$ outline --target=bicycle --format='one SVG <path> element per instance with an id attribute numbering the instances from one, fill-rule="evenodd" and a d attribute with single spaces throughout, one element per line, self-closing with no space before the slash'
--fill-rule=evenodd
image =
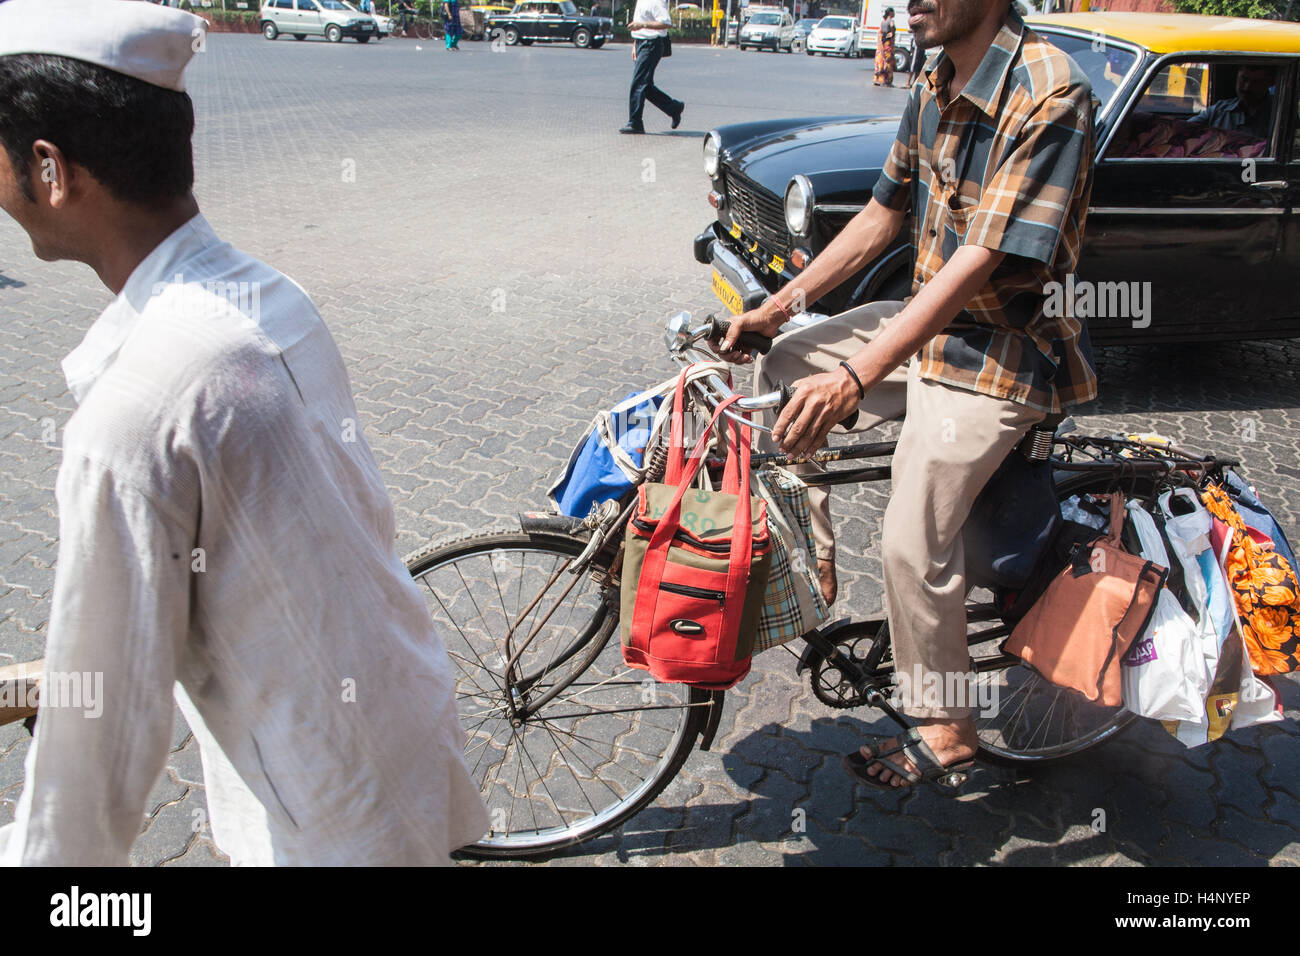
<path id="1" fill-rule="evenodd" d="M 397 15 L 390 18 L 390 37 L 413 36 L 419 39 L 430 40 L 434 35 L 432 18 L 416 12 L 410 13 L 399 10 Z"/>
<path id="2" fill-rule="evenodd" d="M 520 514 L 520 528 L 454 537 L 407 556 L 407 567 L 424 589 L 458 675 L 456 697 L 467 739 L 466 761 L 493 815 L 490 834 L 463 852 L 475 857 L 519 857 L 551 853 L 613 829 L 651 802 L 672 780 L 696 746 L 709 750 L 721 719 L 726 693 L 655 683 L 622 663 L 618 626 L 622 534 L 632 509 L 633 493 L 580 520 L 542 512 Z M 976 584 L 966 598 L 973 672 L 997 684 L 998 713 L 975 716 L 981 743 L 978 759 L 1001 766 L 1026 767 L 1084 752 L 1121 732 L 1136 716 L 1121 708 L 1104 708 L 1050 684 L 999 647 L 1012 628 L 1004 616 L 1005 595 Z M 1228 459 L 1206 458 L 1132 439 L 1070 435 L 1067 423 L 1036 436 L 1041 458 L 1051 452 L 1058 502 L 1086 502 L 1087 496 L 1121 489 L 1132 498 L 1151 499 L 1164 488 L 1238 464 Z M 892 664 L 888 625 L 882 617 L 832 621 L 803 636 L 796 672 L 808 671 L 813 695 L 832 708 L 873 707 L 905 725 L 890 703 Z M 712 318 L 696 328 L 684 312 L 669 322 L 669 353 L 679 366 L 717 359 L 698 344 L 726 333 Z M 836 485 L 889 480 L 888 464 L 868 464 L 804 478 L 808 484 Z M 827 463 L 882 459 L 893 453 L 895 442 L 874 442 L 820 451 L 814 459 Z M 713 375 L 689 386 L 693 413 L 707 415 L 733 392 Z M 746 412 L 778 408 L 789 395 L 786 390 L 737 402 Z M 790 464 L 784 455 L 755 453 L 753 466 Z M 665 454 L 646 451 L 652 481 L 661 475 Z"/>

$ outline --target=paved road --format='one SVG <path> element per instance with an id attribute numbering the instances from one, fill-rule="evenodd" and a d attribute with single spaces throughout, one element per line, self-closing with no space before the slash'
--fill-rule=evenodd
<path id="1" fill-rule="evenodd" d="M 624 137 L 629 47 L 504 49 L 466 42 L 458 55 L 407 39 L 360 46 L 217 35 L 192 67 L 199 202 L 220 234 L 302 282 L 319 304 L 349 364 L 364 426 L 396 503 L 403 551 L 441 534 L 477 529 L 533 504 L 596 409 L 669 371 L 657 333 L 668 312 L 713 307 L 705 272 L 691 259 L 690 240 L 709 219 L 699 155 L 701 135 L 715 124 L 798 113 L 898 113 L 905 93 L 872 89 L 868 63 L 680 47 L 659 73 L 664 89 L 689 103 L 682 129 L 668 134 L 666 118 L 648 112 L 649 137 Z M 1300 864 L 1300 763 L 1295 735 L 1300 686 L 1285 683 L 1289 720 L 1186 755 L 1157 727 L 1142 726 L 1085 758 L 1018 782 L 981 770 L 973 795 L 947 803 L 930 794 L 853 794 L 837 763 L 868 725 L 858 712 L 828 711 L 810 698 L 784 652 L 774 651 L 732 695 L 715 751 L 695 754 L 661 800 L 617 834 L 585 846 L 560 863 Z M 0 221 L 0 652 L 19 660 L 42 655 L 57 541 L 53 488 L 60 430 L 73 407 L 57 365 L 109 298 L 83 265 L 37 262 L 16 225 Z M 1077 418 L 1088 431 L 1158 428 L 1187 443 L 1237 455 L 1286 525 L 1300 529 L 1300 344 L 1109 349 L 1102 358 L 1103 399 Z M 212 865 L 221 862 L 204 826 L 202 775 L 194 742 L 178 721 L 165 777 L 155 789 L 134 858 L 138 864 Z M 884 498 L 864 487 L 842 504 L 843 604 L 867 612 L 880 606 L 880 569 L 872 551 Z M 23 779 L 26 733 L 0 728 L 0 823 L 10 821 Z M 796 808 L 806 809 L 807 832 L 790 832 Z M 1107 813 L 1104 833 L 1091 828 L 1096 807 Z"/>

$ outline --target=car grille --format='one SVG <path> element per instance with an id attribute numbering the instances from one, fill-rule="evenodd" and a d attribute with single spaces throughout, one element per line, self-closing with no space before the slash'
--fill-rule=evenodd
<path id="1" fill-rule="evenodd" d="M 741 174 L 727 170 L 726 179 L 726 189 L 729 214 L 749 237 L 757 239 L 765 249 L 784 255 L 788 254 L 790 243 L 782 203 Z"/>

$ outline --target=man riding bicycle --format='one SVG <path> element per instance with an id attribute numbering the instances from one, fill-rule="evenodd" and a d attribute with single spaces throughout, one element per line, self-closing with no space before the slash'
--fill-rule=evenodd
<path id="1" fill-rule="evenodd" d="M 394 25 L 393 29 L 400 29 L 403 33 L 409 28 L 409 24 L 414 21 L 416 9 L 404 0 L 400 0 L 396 6 L 396 11 L 392 14 L 392 18 Z"/>
<path id="2" fill-rule="evenodd" d="M 1029 30 L 1009 0 L 910 0 L 908 25 L 918 43 L 944 49 L 911 92 L 894 146 L 868 204 L 797 280 L 732 322 L 722 350 L 732 362 L 749 362 L 733 345 L 744 330 L 774 335 L 792 314 L 844 282 L 887 248 L 910 210 L 915 261 L 911 296 L 904 302 L 875 302 L 781 336 L 756 368 L 756 392 L 770 392 L 779 380 L 797 385 L 796 394 L 773 426 L 772 439 L 783 452 L 804 457 L 823 445 L 832 426 L 858 409 L 860 429 L 905 416 L 893 462 L 893 492 L 884 518 L 883 557 L 886 600 L 898 675 L 936 674 L 939 688 L 959 686 L 946 676 L 969 672 L 962 527 L 980 490 L 1032 425 L 1098 394 L 1090 342 L 1080 319 L 1044 316 L 1045 284 L 1064 281 L 1077 262 L 1091 186 L 1093 106 L 1088 80 L 1070 58 Z M 909 733 L 863 748 L 843 761 L 851 776 L 875 786 L 902 786 L 968 765 L 979 744 L 969 705 L 957 699 L 922 707 L 920 689 L 900 679 L 902 710 L 919 722 Z M 810 488 L 822 590 L 829 603 L 835 596 L 834 543 L 826 492 Z"/>

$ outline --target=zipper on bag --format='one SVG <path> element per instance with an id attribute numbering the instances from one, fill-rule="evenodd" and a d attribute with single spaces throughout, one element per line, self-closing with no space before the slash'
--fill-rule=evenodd
<path id="1" fill-rule="evenodd" d="M 684 596 L 702 599 L 716 600 L 720 607 L 725 605 L 725 592 L 722 591 L 660 581 L 659 589 Z"/>

